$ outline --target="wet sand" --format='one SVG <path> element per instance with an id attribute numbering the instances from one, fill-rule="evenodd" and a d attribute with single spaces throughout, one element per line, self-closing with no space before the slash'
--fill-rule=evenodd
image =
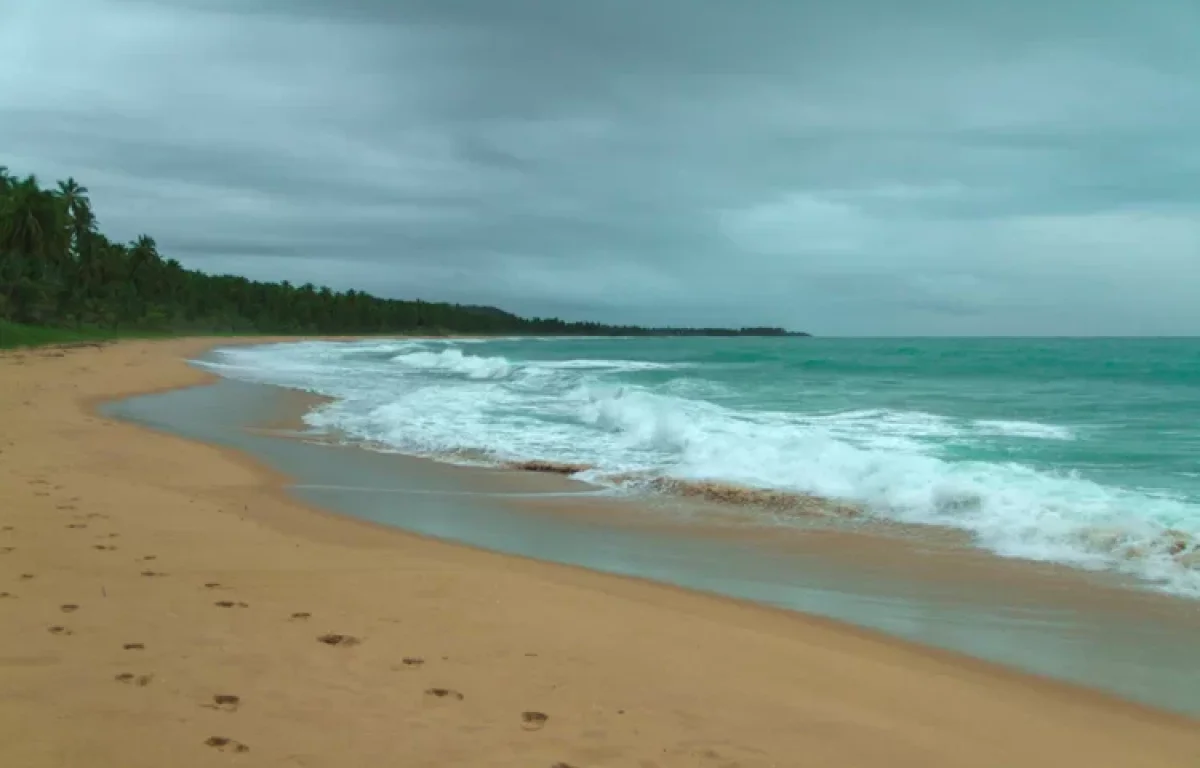
<path id="1" fill-rule="evenodd" d="M 559 474 L 454 465 L 342 443 L 337 435 L 315 435 L 301 420 L 306 411 L 324 401 L 307 393 L 222 378 L 211 385 L 127 398 L 103 407 L 102 412 L 175 435 L 235 449 L 292 478 L 288 493 L 349 517 L 500 552 L 635 577 L 845 621 L 895 636 L 1110 692 L 1146 704 L 1200 716 L 1200 602 L 1160 594 L 1119 576 L 995 556 L 972 546 L 960 533 L 926 526 L 905 526 L 823 516 L 777 520 L 772 511 L 668 495 L 619 496 Z"/>
<path id="2" fill-rule="evenodd" d="M 472 549 L 341 518 L 294 500 L 282 491 L 286 478 L 242 454 L 97 417 L 92 407 L 101 400 L 201 383 L 206 376 L 183 362 L 214 342 L 190 340 L 3 355 L 0 368 L 0 593 L 0 765 L 29 766 L 289 765 L 756 766 L 1193 765 L 1200 756 L 1200 722 L 827 620 L 630 579 Z"/>

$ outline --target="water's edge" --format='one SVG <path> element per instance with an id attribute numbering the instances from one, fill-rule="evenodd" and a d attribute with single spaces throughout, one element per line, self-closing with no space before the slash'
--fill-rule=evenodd
<path id="1" fill-rule="evenodd" d="M 579 476 L 616 489 L 672 494 L 742 505 L 780 519 L 830 516 L 957 529 L 993 554 L 1126 575 L 1164 592 L 1200 598 L 1200 478 L 1193 469 L 1200 438 L 1191 372 L 1200 377 L 1200 346 L 1066 341 L 1040 346 L 1026 342 L 807 342 L 801 347 L 770 342 L 659 342 L 643 340 L 383 340 L 357 344 L 300 343 L 217 349 L 201 364 L 227 378 L 304 389 L 332 399 L 306 417 L 310 425 L 342 434 L 357 443 L 462 464 L 540 464 L 580 470 Z"/>
<path id="2" fill-rule="evenodd" d="M 240 450 L 299 480 L 289 491 L 300 499 L 343 514 L 496 551 L 641 578 L 834 618 L 904 638 L 1108 691 L 1140 702 L 1200 716 L 1200 624 L 1189 601 L 1179 600 L 1178 618 L 1151 611 L 1133 623 L 1127 615 L 1044 606 L 1018 601 L 931 591 L 926 584 L 899 585 L 894 578 L 818 552 L 769 551 L 750 541 L 681 535 L 679 531 L 607 523 L 596 516 L 548 514 L 532 505 L 512 503 L 512 493 L 528 490 L 528 484 L 500 473 L 466 473 L 463 469 L 358 449 L 283 438 L 245 427 L 263 424 L 265 414 L 280 413 L 280 388 L 223 379 L 211 385 L 131 398 L 103 406 L 105 414 L 185 437 Z M 577 492 L 586 488 L 562 486 L 561 492 Z"/>

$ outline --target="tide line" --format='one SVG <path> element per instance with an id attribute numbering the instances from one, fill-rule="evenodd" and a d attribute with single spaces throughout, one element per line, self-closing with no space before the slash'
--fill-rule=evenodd
<path id="1" fill-rule="evenodd" d="M 602 489 L 583 491 L 556 491 L 510 492 L 458 491 L 396 488 L 385 488 L 323 484 L 297 484 L 288 487 L 299 490 L 327 490 L 372 493 L 383 493 L 421 495 L 460 496 L 536 498 L 553 497 L 608 497 L 620 495 L 611 489 Z"/>

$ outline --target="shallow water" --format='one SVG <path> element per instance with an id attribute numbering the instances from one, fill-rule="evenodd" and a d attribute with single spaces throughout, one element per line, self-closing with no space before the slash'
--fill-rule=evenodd
<path id="1" fill-rule="evenodd" d="M 594 468 L 584 476 L 599 483 L 661 489 L 678 483 L 719 482 L 776 492 L 816 495 L 853 506 L 876 519 L 954 527 L 994 553 L 1133 575 L 1155 588 L 1200 598 L 1200 339 L 983 340 L 663 339 L 524 339 L 479 341 L 375 340 L 353 344 L 317 342 L 219 350 L 208 365 L 226 376 L 311 390 L 337 399 L 311 416 L 310 423 L 374 445 L 448 460 L 494 462 L 534 459 L 585 464 Z"/>
<path id="2" fill-rule="evenodd" d="M 429 535 L 509 553 L 634 576 L 833 617 L 909 639 L 1103 689 L 1161 707 L 1200 715 L 1200 652 L 1193 603 L 1180 600 L 1178 621 L 1160 610 L 1143 613 L 1088 611 L 1028 598 L 1010 601 L 1001 594 L 971 590 L 949 583 L 935 590 L 925 581 L 899 579 L 895 571 L 866 568 L 836 553 L 777 549 L 734 537 L 688 534 L 685 527 L 632 526 L 614 516 L 549 514 L 537 505 L 516 503 L 515 492 L 541 491 L 542 502 L 564 498 L 553 494 L 581 492 L 580 499 L 592 500 L 592 489 L 555 478 L 544 483 L 514 483 L 511 473 L 483 472 L 382 453 L 275 436 L 242 428 L 272 420 L 280 408 L 280 390 L 225 379 L 215 385 L 135 398 L 106 406 L 107 413 L 151 427 L 243 450 L 297 479 L 293 492 L 303 499 L 349 515 Z"/>

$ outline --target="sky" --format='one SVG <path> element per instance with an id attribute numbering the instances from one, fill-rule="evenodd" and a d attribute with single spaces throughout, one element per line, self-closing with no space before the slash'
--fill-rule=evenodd
<path id="1" fill-rule="evenodd" d="M 415 0 L 0 0 L 0 164 L 50 181 L 72 175 L 89 188 L 104 232 L 121 240 L 149 232 L 165 255 L 197 269 L 366 290 L 381 296 L 492 304 L 525 314 L 659 325 L 778 325 L 825 335 L 1198 335 L 1200 329 L 1200 4 L 1194 0 L 1012 0 Z"/>

